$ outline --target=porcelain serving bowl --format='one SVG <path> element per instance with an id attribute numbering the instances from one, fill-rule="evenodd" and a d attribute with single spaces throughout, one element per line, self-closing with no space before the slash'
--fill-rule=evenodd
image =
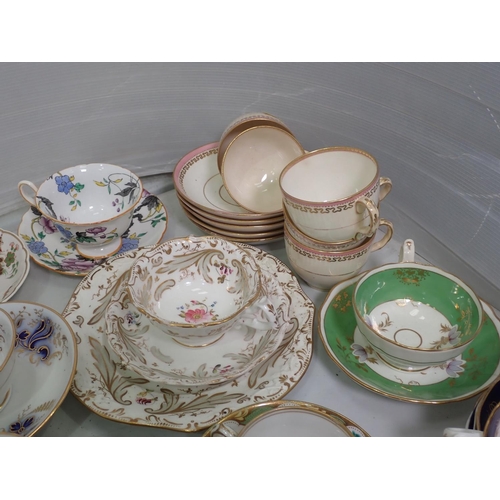
<path id="1" fill-rule="evenodd" d="M 141 200 L 143 188 L 140 178 L 129 170 L 119 166 L 101 163 L 93 163 L 66 168 L 51 175 L 38 188 L 29 180 L 21 180 L 18 185 L 20 193 L 25 200 L 40 211 L 43 215 L 62 235 L 66 239 L 76 245 L 76 250 L 85 258 L 102 258 L 112 255 L 121 247 L 123 235 L 131 224 L 134 209 Z"/>
<path id="2" fill-rule="evenodd" d="M 334 284 L 358 274 L 359 270 L 365 265 L 371 252 L 381 249 L 389 242 L 393 234 L 393 227 L 391 222 L 381 218 L 379 226 L 386 227 L 386 231 L 380 240 L 375 241 L 376 235 L 374 235 L 356 248 L 340 251 L 325 251 L 312 248 L 299 242 L 290 234 L 285 225 L 284 232 L 285 249 L 292 267 L 297 274 L 312 287 L 322 290 L 329 290 Z"/>
<path id="3" fill-rule="evenodd" d="M 226 331 L 239 322 L 259 328 L 271 328 L 274 324 L 274 319 L 267 307 L 266 297 L 262 297 L 261 277 L 260 270 L 254 258 L 238 244 L 216 237 L 206 236 L 173 239 L 156 246 L 137 259 L 132 266 L 128 283 L 128 292 L 135 307 L 165 333 L 181 344 L 190 347 L 199 347 L 209 345 L 220 339 Z"/>
<path id="4" fill-rule="evenodd" d="M 284 206 L 294 224 L 302 233 L 316 240 L 335 243 L 355 239 L 360 241 L 375 234 L 379 218 L 379 202 L 385 198 L 392 188 L 392 183 L 388 177 L 380 177 L 378 163 L 371 155 L 359 149 L 343 147 L 331 147 L 309 152 L 293 160 L 282 170 L 279 180 Z"/>
<path id="5" fill-rule="evenodd" d="M 414 262 L 415 249 L 413 240 L 406 240 L 403 244 L 399 263 L 385 265 L 369 271 L 357 282 L 353 294 L 353 304 L 358 328 L 380 357 L 389 364 L 405 370 L 413 370 L 439 365 L 460 355 L 475 338 L 479 332 L 483 321 L 483 309 L 479 299 L 470 287 L 457 277 L 434 266 Z"/>
<path id="6" fill-rule="evenodd" d="M 226 150 L 229 145 L 240 133 L 248 129 L 259 126 L 269 126 L 284 130 L 293 135 L 291 131 L 284 122 L 269 113 L 261 112 L 253 112 L 249 113 L 246 113 L 233 120 L 226 128 L 223 132 L 220 139 L 217 160 L 219 171 L 221 170 L 223 157 Z"/>
<path id="7" fill-rule="evenodd" d="M 0 229 L 0 302 L 6 302 L 17 292 L 26 279 L 28 275 L 30 267 L 29 252 L 23 240 L 12 232 Z"/>
<path id="8" fill-rule="evenodd" d="M 0 411 L 4 408 L 11 396 L 11 388 L 10 379 L 14 366 L 15 358 L 13 354 L 16 341 L 16 331 L 14 323 L 11 317 L 7 312 L 0 308 Z"/>
<path id="9" fill-rule="evenodd" d="M 272 214 L 282 212 L 282 202 L 279 181 L 280 174 L 289 162 L 304 154 L 304 149 L 295 137 L 287 131 L 271 126 L 259 126 L 245 130 L 236 136 L 227 147 L 222 158 L 221 171 L 223 182 L 229 194 L 239 205 L 252 212 Z"/>

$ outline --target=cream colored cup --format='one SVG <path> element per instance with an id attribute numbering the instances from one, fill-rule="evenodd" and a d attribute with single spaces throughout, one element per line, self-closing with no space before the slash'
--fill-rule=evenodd
<path id="1" fill-rule="evenodd" d="M 370 154 L 358 149 L 346 147 L 332 147 L 309 152 L 291 161 L 282 171 L 279 179 L 284 205 L 290 218 L 298 229 L 307 236 L 325 242 L 336 242 L 354 239 L 361 240 L 376 233 L 379 221 L 379 202 L 385 198 L 392 188 L 392 181 L 386 177 L 380 177 L 378 164 Z"/>
<path id="2" fill-rule="evenodd" d="M 285 249 L 292 268 L 309 286 L 322 290 L 329 290 L 332 286 L 341 281 L 355 276 L 366 263 L 371 252 L 381 249 L 389 242 L 393 234 L 393 224 L 387 220 L 381 218 L 379 226 L 386 226 L 387 230 L 381 239 L 375 242 L 376 234 L 356 248 L 337 252 L 329 252 L 317 250 L 302 244 L 292 237 L 285 226 L 284 231 Z"/>

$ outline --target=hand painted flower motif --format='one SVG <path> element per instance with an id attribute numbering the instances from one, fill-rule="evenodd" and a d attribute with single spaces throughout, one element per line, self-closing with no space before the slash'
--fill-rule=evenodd
<path id="1" fill-rule="evenodd" d="M 57 229 L 53 221 L 45 217 L 41 216 L 38 222 L 42 226 L 43 230 L 46 234 L 51 234 L 56 233 Z"/>
<path id="2" fill-rule="evenodd" d="M 61 262 L 61 269 L 64 271 L 88 271 L 94 268 L 96 264 L 93 260 L 82 259 L 76 258 L 64 258 Z"/>
<path id="3" fill-rule="evenodd" d="M 190 309 L 185 312 L 184 320 L 188 323 L 196 324 L 205 322 L 210 321 L 212 316 L 207 310 L 198 308 L 194 309 Z"/>
<path id="4" fill-rule="evenodd" d="M 226 276 L 232 275 L 233 269 L 229 267 L 224 264 L 221 264 L 218 269 L 218 271 L 220 275 L 218 278 L 218 282 L 220 283 L 224 283 Z"/>
<path id="5" fill-rule="evenodd" d="M 61 176 L 56 176 L 55 179 L 58 189 L 59 192 L 64 192 L 65 194 L 69 194 L 69 192 L 73 187 L 74 189 L 74 185 L 73 183 L 68 175 L 65 175 Z"/>
<path id="6" fill-rule="evenodd" d="M 448 332 L 448 339 L 450 344 L 454 345 L 458 343 L 460 339 L 461 332 L 458 329 L 458 325 L 454 325 Z"/>
<path id="7" fill-rule="evenodd" d="M 359 362 L 364 363 L 365 363 L 368 358 L 368 354 L 363 346 L 355 343 L 351 345 L 351 350 L 353 351 L 353 355 L 357 358 L 358 358 Z"/>
<path id="8" fill-rule="evenodd" d="M 95 227 L 93 228 L 87 229 L 86 233 L 87 232 L 95 236 L 106 232 L 106 227 Z"/>
<path id="9" fill-rule="evenodd" d="M 30 417 L 25 420 L 21 422 L 22 421 L 18 421 L 10 425 L 9 428 L 10 432 L 17 434 L 22 434 L 26 429 L 32 425 L 34 421 L 34 417 Z"/>
<path id="10" fill-rule="evenodd" d="M 464 367 L 465 361 L 461 359 L 455 358 L 445 363 L 444 368 L 448 376 L 452 378 L 458 378 L 463 371 L 464 373 Z"/>
<path id="11" fill-rule="evenodd" d="M 74 236 L 73 235 L 70 230 L 65 229 L 62 225 L 57 224 L 55 225 L 58 231 L 67 239 L 70 239 Z"/>
<path id="12" fill-rule="evenodd" d="M 15 252 L 9 251 L 6 256 L 4 262 L 7 267 L 11 266 L 16 260 L 15 256 Z"/>
<path id="13" fill-rule="evenodd" d="M 48 252 L 48 250 L 43 241 L 31 241 L 27 243 L 27 245 L 30 251 L 31 252 L 36 255 L 40 255 L 44 254 Z"/>
<path id="14" fill-rule="evenodd" d="M 122 246 L 118 252 L 118 253 L 122 253 L 124 252 L 133 250 L 138 249 L 139 245 L 139 239 L 137 238 L 122 238 Z"/>
<path id="15" fill-rule="evenodd" d="M 188 303 L 176 308 L 180 311 L 179 316 L 184 319 L 187 323 L 194 324 L 198 324 L 210 321 L 214 321 L 218 319 L 218 316 L 213 309 L 209 309 L 204 303 L 194 300 L 192 300 Z M 215 301 L 214 303 L 209 307 L 213 307 L 215 305 Z"/>

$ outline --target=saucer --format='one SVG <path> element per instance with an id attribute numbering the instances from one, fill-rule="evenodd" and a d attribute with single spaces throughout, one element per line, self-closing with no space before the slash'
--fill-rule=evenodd
<path id="1" fill-rule="evenodd" d="M 45 424 L 61 404 L 68 392 L 76 369 L 77 353 L 75 336 L 67 321 L 51 308 L 39 304 L 12 301 L 1 305 L 10 314 L 16 326 L 17 333 L 16 346 L 14 351 L 15 361 L 13 371 L 8 383 L 11 384 L 11 396 L 0 410 L 0 434 L 9 434 L 19 436 L 32 436 Z"/>
<path id="2" fill-rule="evenodd" d="M 482 302 L 485 314 L 484 322 L 480 333 L 462 355 L 438 366 L 412 371 L 401 370 L 391 366 L 377 356 L 369 344 L 357 328 L 352 302 L 352 294 L 359 275 L 334 286 L 327 295 L 319 313 L 318 321 L 320 337 L 327 352 L 334 362 L 349 376 L 362 386 L 384 396 L 403 401 L 418 403 L 446 403 L 464 400 L 472 397 L 485 390 L 500 373 L 500 323 L 488 304 Z"/>
<path id="3" fill-rule="evenodd" d="M 119 279 L 130 267 L 133 261 L 148 250 L 140 249 L 113 256 L 103 265 L 97 267 L 80 281 L 62 314 L 72 326 L 77 336 L 78 348 L 78 367 L 71 388 L 73 395 L 92 411 L 105 418 L 120 422 L 188 432 L 195 432 L 209 427 L 230 413 L 247 405 L 281 398 L 294 388 L 301 379 L 308 367 L 312 356 L 314 305 L 304 292 L 288 267 L 278 259 L 262 250 L 246 245 L 241 245 L 253 255 L 260 267 L 275 277 L 282 305 L 278 310 L 277 319 L 289 325 L 278 348 L 261 363 L 237 378 L 218 386 L 194 386 L 186 387 L 161 384 L 149 381 L 124 366 L 120 359 L 108 345 L 105 329 L 105 310 L 119 285 Z"/>
<path id="4" fill-rule="evenodd" d="M 277 329 L 261 330 L 245 326 L 234 327 L 213 344 L 200 348 L 187 347 L 177 342 L 155 325 L 135 307 L 129 297 L 126 286 L 129 273 L 125 272 L 119 280 L 120 282 L 106 310 L 106 329 L 109 345 L 130 369 L 149 380 L 172 385 L 186 386 L 219 384 L 240 376 L 270 356 L 280 344 L 288 324 L 283 322 Z M 260 272 L 268 296 L 278 297 L 280 293 L 279 286 L 271 274 L 264 270 Z"/>
<path id="5" fill-rule="evenodd" d="M 282 400 L 257 404 L 248 406 L 230 414 L 225 417 L 205 432 L 204 437 L 231 437 L 236 435 L 240 435 L 244 432 L 246 427 L 257 419 L 273 411 L 280 410 L 284 410 L 296 412 L 305 410 L 325 417 L 339 423 L 343 426 L 347 428 L 354 437 L 369 437 L 368 433 L 355 423 L 343 415 L 322 406 L 306 402 L 290 400 Z M 303 435 L 300 430 L 295 428 L 291 429 L 287 429 L 289 437 Z"/>
<path id="6" fill-rule="evenodd" d="M 76 250 L 75 245 L 71 243 L 53 226 L 52 222 L 46 219 L 35 207 L 31 207 L 22 218 L 18 231 L 19 236 L 25 241 L 31 257 L 36 263 L 48 269 L 62 274 L 80 276 L 85 275 L 107 259 L 90 259 L 82 257 Z M 168 217 L 166 208 L 157 196 L 143 190 L 142 200 L 134 211 L 132 223 L 122 239 L 122 245 L 118 253 L 158 243 L 162 238 L 167 228 Z"/>
<path id="7" fill-rule="evenodd" d="M 5 302 L 11 299 L 25 281 L 29 273 L 30 265 L 29 253 L 23 240 L 19 236 L 4 229 L 0 229 L 0 302 Z"/>

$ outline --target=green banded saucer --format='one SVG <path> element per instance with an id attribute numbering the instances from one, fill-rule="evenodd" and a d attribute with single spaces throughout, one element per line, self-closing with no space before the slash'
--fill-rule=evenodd
<path id="1" fill-rule="evenodd" d="M 352 301 L 352 296 L 355 285 L 360 275 L 337 284 L 330 290 L 318 312 L 319 335 L 330 358 L 350 377 L 365 388 L 387 397 L 408 402 L 431 404 L 449 403 L 471 398 L 486 389 L 500 375 L 500 321 L 487 303 L 481 301 L 484 311 L 483 325 L 479 334 L 462 355 L 438 366 L 411 372 L 390 366 L 374 352 L 357 327 Z"/>

